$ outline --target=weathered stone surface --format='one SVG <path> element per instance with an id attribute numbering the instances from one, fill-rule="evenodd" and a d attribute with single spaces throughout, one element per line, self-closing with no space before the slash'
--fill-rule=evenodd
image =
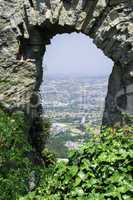
<path id="1" fill-rule="evenodd" d="M 133 70 L 133 0 L 70 0 L 72 1 L 64 0 L 12 0 L 8 1 L 2 0 L 0 2 L 0 96 L 1 104 L 20 108 L 30 104 L 33 93 L 39 89 L 42 77 L 42 67 L 41 65 L 42 57 L 45 51 L 45 45 L 49 43 L 51 38 L 58 33 L 69 33 L 74 31 L 81 32 L 93 38 L 94 42 L 98 48 L 102 49 L 106 56 L 110 57 L 115 63 L 114 68 L 109 83 L 109 89 L 107 97 L 103 122 L 104 123 L 111 125 L 122 121 L 122 116 L 121 111 L 116 104 L 115 98 L 118 92 L 123 89 L 125 97 L 123 101 L 121 97 L 121 105 L 125 109 L 131 107 L 131 97 L 129 102 L 126 92 L 126 88 L 133 83 L 133 79 L 130 75 Z"/>

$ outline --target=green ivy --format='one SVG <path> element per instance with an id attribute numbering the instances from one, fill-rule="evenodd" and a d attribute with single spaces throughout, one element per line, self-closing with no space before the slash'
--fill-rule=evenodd
<path id="1" fill-rule="evenodd" d="M 0 200 L 105 200 L 132 200 L 133 194 L 133 128 L 125 128 L 117 130 L 111 129 L 107 129 L 99 135 L 93 134 L 89 142 L 84 145 L 78 150 L 70 152 L 68 164 L 61 162 L 57 163 L 53 166 L 51 165 L 47 167 L 38 166 L 34 166 L 28 158 L 27 154 L 32 151 L 32 148 L 28 142 L 27 126 L 24 114 L 19 112 L 10 115 L 0 111 Z M 29 185 L 29 179 L 33 173 L 40 178 L 37 189 L 35 186 L 31 191 Z M 53 160 L 52 155 L 45 149 L 42 154 L 50 160 Z"/>
<path id="2" fill-rule="evenodd" d="M 133 196 L 133 145 L 132 128 L 126 128 L 117 130 L 108 129 L 98 136 L 93 135 L 89 142 L 81 147 L 78 151 L 71 151 L 68 164 L 61 162 L 56 164 L 54 170 L 43 177 L 39 187 L 32 193 L 22 198 L 24 200 L 71 200 L 75 199 L 80 200 L 105 200 L 103 199 L 112 200 L 131 200 Z"/>

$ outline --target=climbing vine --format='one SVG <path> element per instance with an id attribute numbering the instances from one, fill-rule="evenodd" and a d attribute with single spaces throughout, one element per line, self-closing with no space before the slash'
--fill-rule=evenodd
<path id="1" fill-rule="evenodd" d="M 133 154 L 133 143 L 132 128 L 128 128 L 116 130 L 108 129 L 99 136 L 95 136 L 93 135 L 91 140 L 77 151 L 73 151 L 70 153 L 68 165 L 62 162 L 57 163 L 52 173 L 50 172 L 44 175 L 41 180 L 40 185 L 35 191 L 24 198 L 24 200 L 49 200 L 53 199 L 58 200 L 71 200 L 75 199 L 80 200 L 105 200 L 103 199 L 112 200 L 123 200 L 121 199 L 131 200 L 133 193 Z"/>

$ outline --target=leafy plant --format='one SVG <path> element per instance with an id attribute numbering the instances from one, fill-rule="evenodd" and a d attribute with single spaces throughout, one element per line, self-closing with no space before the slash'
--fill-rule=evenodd
<path id="1" fill-rule="evenodd" d="M 8 114 L 0 110 L 0 199 L 3 200 L 14 200 L 18 199 L 18 196 L 27 194 L 29 190 L 29 178 L 32 172 L 32 171 L 36 170 L 37 172 L 37 168 L 34 167 L 32 163 L 28 158 L 28 154 L 31 152 L 32 148 L 28 142 L 27 125 L 24 114 L 21 112 L 17 112 L 13 114 Z"/>
<path id="2" fill-rule="evenodd" d="M 92 134 L 90 140 L 78 150 L 71 150 L 68 163 L 58 162 L 54 165 L 42 166 L 34 166 L 29 157 L 30 153 L 33 149 L 28 142 L 27 126 L 24 114 L 20 112 L 10 115 L 0 111 L 0 200 L 71 200 L 75 199 L 80 200 L 131 200 L 133 196 L 133 131 L 133 127 L 126 127 L 118 130 L 109 128 L 105 130 L 100 134 Z M 50 161 L 54 161 L 53 157 L 46 149 L 42 151 L 42 155 Z"/>
<path id="3" fill-rule="evenodd" d="M 112 200 L 125 200 L 131 200 L 133 193 L 133 180 L 132 182 L 133 174 L 133 145 L 132 128 L 118 129 L 120 130 L 110 129 L 110 128 L 99 135 L 93 135 L 89 142 L 81 147 L 78 151 L 71 151 L 68 164 L 62 163 L 64 162 L 57 163 L 52 173 L 51 173 L 41 181 L 40 185 L 34 192 L 29 194 L 30 195 L 25 196 L 24 200 L 28 200 L 32 199 L 37 200 L 49 200 L 53 199 L 58 200 L 71 200 L 75 199 L 80 200 L 105 200 L 103 199 Z"/>

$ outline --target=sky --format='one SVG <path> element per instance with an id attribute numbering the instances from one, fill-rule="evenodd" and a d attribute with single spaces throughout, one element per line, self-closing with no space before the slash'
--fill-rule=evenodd
<path id="1" fill-rule="evenodd" d="M 72 33 L 70 34 L 59 34 L 54 37 L 51 40 L 51 44 L 47 45 L 45 54 L 43 60 L 43 66 L 47 66 L 47 71 L 48 75 L 64 74 L 65 75 L 79 75 L 98 76 L 109 75 L 111 72 L 113 65 L 113 64 L 112 60 L 105 56 L 101 50 L 97 48 L 90 38 L 85 35 L 81 33 Z"/>

